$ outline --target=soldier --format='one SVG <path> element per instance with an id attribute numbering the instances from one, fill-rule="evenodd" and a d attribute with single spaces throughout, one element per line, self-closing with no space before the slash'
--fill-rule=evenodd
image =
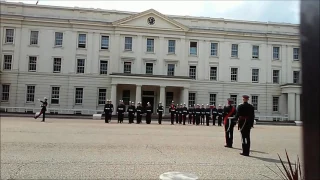
<path id="1" fill-rule="evenodd" d="M 201 113 L 202 112 L 200 108 L 200 106 L 201 105 L 197 104 L 197 108 L 195 109 L 196 123 L 197 127 L 200 123 Z"/>
<path id="2" fill-rule="evenodd" d="M 146 122 L 147 124 L 151 124 L 151 116 L 153 112 L 153 110 L 151 105 L 148 101 L 146 109 Z"/>
<path id="3" fill-rule="evenodd" d="M 197 107 L 195 103 L 193 106 L 193 114 L 192 112 L 193 118 L 193 125 L 197 124 L 196 123 L 196 109 Z"/>
<path id="4" fill-rule="evenodd" d="M 134 122 L 134 118 L 136 110 L 135 105 L 134 107 L 134 102 L 131 102 L 131 106 L 130 104 L 127 110 L 128 114 L 129 124 L 135 123 Z"/>
<path id="5" fill-rule="evenodd" d="M 119 104 L 117 108 L 118 119 L 118 123 L 123 123 L 124 113 L 126 108 L 123 102 L 123 100 L 121 100 L 120 99 Z"/>
<path id="6" fill-rule="evenodd" d="M 184 102 L 184 107 L 182 109 L 182 113 L 183 125 L 185 125 L 186 119 L 186 117 L 188 113 L 188 108 L 187 108 L 185 103 Z"/>
<path id="7" fill-rule="evenodd" d="M 137 105 L 136 111 L 137 115 L 136 113 L 137 119 L 137 124 L 140 124 L 142 119 L 143 109 L 141 105 L 141 102 L 138 102 L 138 107 Z"/>
<path id="8" fill-rule="evenodd" d="M 222 120 L 224 116 L 223 115 L 223 110 L 221 105 L 219 103 L 218 111 L 217 109 L 218 117 L 218 126 L 222 126 Z"/>
<path id="9" fill-rule="evenodd" d="M 163 107 L 161 102 L 160 101 L 157 109 L 158 119 L 158 123 L 161 124 L 162 122 L 163 111 L 164 111 Z"/>
<path id="10" fill-rule="evenodd" d="M 172 103 L 169 108 L 169 111 L 171 115 L 171 125 L 174 125 L 174 116 L 176 112 L 176 106 L 174 105 L 174 101 L 172 101 Z"/>
<path id="11" fill-rule="evenodd" d="M 180 104 L 179 113 L 179 124 L 182 124 L 183 108 L 183 106 L 184 105 Z"/>
<path id="12" fill-rule="evenodd" d="M 230 97 L 228 100 L 228 107 L 227 105 L 224 111 L 225 115 L 224 120 L 225 133 L 226 143 L 225 147 L 232 148 L 233 142 L 233 132 L 235 123 L 234 121 L 234 117 L 232 120 L 232 117 L 236 114 L 236 110 L 234 106 L 232 105 L 233 101 Z"/>
<path id="13" fill-rule="evenodd" d="M 208 103 L 205 110 L 206 116 L 205 114 L 206 118 L 206 125 L 209 126 L 210 120 L 211 109 Z"/>
<path id="14" fill-rule="evenodd" d="M 205 124 L 205 120 L 206 108 L 205 110 L 203 103 L 201 106 L 201 125 L 204 125 Z"/>
<path id="15" fill-rule="evenodd" d="M 113 111 L 113 107 L 110 100 L 107 100 L 107 102 L 104 107 L 105 117 L 105 123 L 109 123 L 111 120 L 111 115 Z"/>
<path id="16" fill-rule="evenodd" d="M 218 112 L 216 108 L 215 105 L 213 105 L 212 114 L 213 126 L 215 126 L 216 116 L 217 118 Z M 221 123 L 220 124 L 221 126 Z"/>
<path id="17" fill-rule="evenodd" d="M 45 122 L 45 111 L 46 113 L 48 102 L 47 104 L 47 99 L 48 98 L 44 97 L 44 101 L 43 101 L 39 99 L 37 100 L 39 101 L 43 104 L 40 105 L 41 109 L 40 113 L 36 116 L 35 114 L 34 119 L 36 119 L 42 115 L 43 115 L 43 118 L 41 122 Z"/>
<path id="18" fill-rule="evenodd" d="M 240 130 L 242 138 L 242 153 L 240 153 L 240 155 L 247 156 L 249 156 L 250 152 L 250 143 L 251 145 L 250 136 L 250 132 L 252 127 L 253 127 L 255 115 L 254 112 L 254 107 L 250 104 L 248 103 L 249 97 L 250 96 L 244 95 L 243 96 L 243 104 L 238 105 L 238 109 L 235 117 L 238 122 L 238 130 Z"/>
<path id="19" fill-rule="evenodd" d="M 179 115 L 180 107 L 178 103 L 176 106 L 177 107 L 175 115 L 176 115 L 176 124 L 180 123 L 179 122 Z"/>
<path id="20" fill-rule="evenodd" d="M 189 105 L 188 114 L 189 114 L 188 117 L 188 124 L 192 124 L 193 116 L 193 109 L 192 105 Z"/>

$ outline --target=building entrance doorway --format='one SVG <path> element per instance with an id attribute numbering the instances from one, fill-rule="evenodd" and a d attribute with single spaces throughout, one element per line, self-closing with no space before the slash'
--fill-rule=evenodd
<path id="1" fill-rule="evenodd" d="M 145 106 L 146 108 L 148 101 L 151 105 L 153 110 L 153 113 L 155 113 L 154 110 L 154 97 L 146 96 L 148 97 L 142 97 L 142 105 L 144 110 L 145 110 Z"/>

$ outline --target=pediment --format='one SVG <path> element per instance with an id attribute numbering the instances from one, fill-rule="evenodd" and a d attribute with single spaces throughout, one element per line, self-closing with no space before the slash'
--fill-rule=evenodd
<path id="1" fill-rule="evenodd" d="M 122 27 L 141 28 L 148 29 L 169 30 L 184 31 L 188 31 L 188 27 L 156 11 L 152 9 L 145 11 L 128 17 L 114 22 L 113 23 L 114 26 Z"/>

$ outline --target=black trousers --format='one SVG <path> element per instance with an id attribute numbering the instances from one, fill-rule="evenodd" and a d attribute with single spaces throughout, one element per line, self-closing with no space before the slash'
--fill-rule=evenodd
<path id="1" fill-rule="evenodd" d="M 186 114 L 183 114 L 182 117 L 183 121 L 183 125 L 185 125 L 186 119 Z"/>
<path id="2" fill-rule="evenodd" d="M 215 127 L 216 116 L 212 116 L 213 124 Z"/>
<path id="3" fill-rule="evenodd" d="M 193 125 L 197 124 L 196 123 L 196 114 L 194 114 L 192 115 L 193 119 Z"/>
<path id="4" fill-rule="evenodd" d="M 201 120 L 200 121 L 202 126 L 205 122 L 204 119 L 205 115 L 201 115 Z"/>
<path id="5" fill-rule="evenodd" d="M 199 125 L 200 123 L 200 115 L 196 115 L 196 125 Z"/>
<path id="6" fill-rule="evenodd" d="M 158 124 L 161 124 L 162 122 L 162 113 L 158 113 Z"/>
<path id="7" fill-rule="evenodd" d="M 193 118 L 192 114 L 189 114 L 188 119 L 188 124 L 192 124 L 192 120 Z"/>
<path id="8" fill-rule="evenodd" d="M 118 116 L 118 123 L 123 123 L 124 114 L 122 112 L 120 113 L 119 111 Z"/>
<path id="9" fill-rule="evenodd" d="M 46 109 L 42 108 L 38 116 L 35 116 L 35 120 L 36 119 L 42 115 L 43 117 L 42 118 L 42 122 L 45 122 L 45 115 Z"/>
<path id="10" fill-rule="evenodd" d="M 133 114 L 129 113 L 128 117 L 129 115 L 129 123 L 134 123 L 134 114 L 132 113 Z"/>
<path id="11" fill-rule="evenodd" d="M 225 132 L 226 146 L 231 147 L 232 147 L 233 143 L 233 137 L 234 125 L 231 120 L 228 119 L 226 124 L 225 127 Z"/>
<path id="12" fill-rule="evenodd" d="M 206 115 L 206 125 L 209 126 L 210 116 L 211 115 Z"/>
<path id="13" fill-rule="evenodd" d="M 222 116 L 218 116 L 218 126 L 221 126 L 222 124 Z"/>
<path id="14" fill-rule="evenodd" d="M 177 113 L 175 117 L 176 117 L 176 124 L 180 123 L 179 122 L 179 114 Z"/>
<path id="15" fill-rule="evenodd" d="M 110 120 L 111 122 L 111 112 L 107 112 L 106 110 L 105 115 L 105 123 L 109 123 Z"/>
<path id="16" fill-rule="evenodd" d="M 137 124 L 140 124 L 142 119 L 142 115 L 141 114 L 137 114 Z"/>
<path id="17" fill-rule="evenodd" d="M 250 147 L 251 143 L 250 138 L 251 127 L 250 127 L 247 125 L 245 125 L 241 131 L 242 141 L 242 146 L 243 154 L 248 155 L 250 154 Z"/>
<path id="18" fill-rule="evenodd" d="M 171 123 L 173 126 L 174 122 L 175 113 L 171 113 Z"/>
<path id="19" fill-rule="evenodd" d="M 179 114 L 179 124 L 182 124 L 182 114 Z"/>
<path id="20" fill-rule="evenodd" d="M 146 116 L 146 122 L 147 124 L 151 124 L 151 113 L 147 113 Z"/>

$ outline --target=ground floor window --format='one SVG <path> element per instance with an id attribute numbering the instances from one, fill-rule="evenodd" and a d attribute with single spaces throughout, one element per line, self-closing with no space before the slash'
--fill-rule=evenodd
<path id="1" fill-rule="evenodd" d="M 189 93 L 188 103 L 189 105 L 193 105 L 196 104 L 196 93 Z"/>
<path id="2" fill-rule="evenodd" d="M 172 104 L 173 98 L 173 92 L 166 92 L 166 107 L 168 107 Z"/>
<path id="3" fill-rule="evenodd" d="M 129 105 L 130 97 L 130 90 L 123 90 L 122 97 L 122 99 L 125 105 Z"/>

